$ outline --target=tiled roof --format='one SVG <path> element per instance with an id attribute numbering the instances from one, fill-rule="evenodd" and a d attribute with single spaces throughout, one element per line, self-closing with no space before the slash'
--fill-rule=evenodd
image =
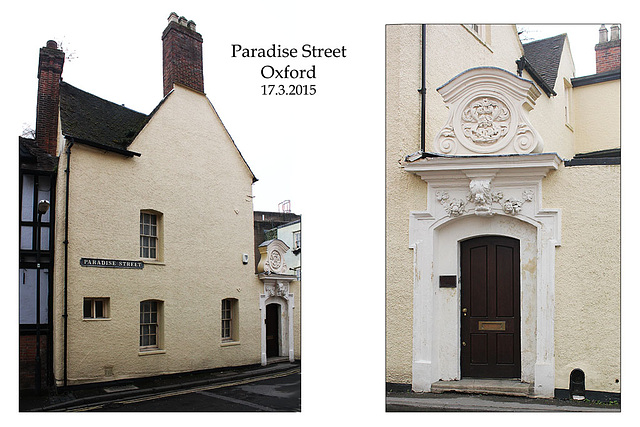
<path id="1" fill-rule="evenodd" d="M 21 169 L 48 171 L 54 171 L 58 162 L 58 158 L 48 153 L 37 145 L 34 139 L 29 138 L 19 137 L 19 160 Z"/>
<path id="2" fill-rule="evenodd" d="M 63 135 L 91 143 L 96 146 L 101 146 L 107 149 L 125 150 L 130 144 L 147 122 L 148 116 L 103 99 L 79 89 L 63 81 L 60 86 L 60 114 L 62 131 Z"/>
<path id="3" fill-rule="evenodd" d="M 523 45 L 526 60 L 535 70 L 546 84 L 553 90 L 555 85 L 566 34 L 562 34 L 556 36 L 531 42 Z"/>

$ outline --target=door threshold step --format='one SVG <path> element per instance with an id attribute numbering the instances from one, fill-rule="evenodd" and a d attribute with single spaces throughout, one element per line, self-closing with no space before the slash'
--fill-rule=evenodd
<path id="1" fill-rule="evenodd" d="M 267 360 L 267 365 L 285 362 L 290 360 L 289 359 L 287 356 L 275 356 L 273 357 L 268 357 Z"/>
<path id="2" fill-rule="evenodd" d="M 453 392 L 466 393 L 483 394 L 506 395 L 511 396 L 534 397 L 532 384 L 525 383 L 515 379 L 462 379 L 451 381 L 440 381 L 436 382 L 431 385 L 431 392 L 436 393 Z"/>

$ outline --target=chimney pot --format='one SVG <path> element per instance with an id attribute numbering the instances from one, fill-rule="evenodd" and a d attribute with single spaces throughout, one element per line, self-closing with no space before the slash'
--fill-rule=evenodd
<path id="1" fill-rule="evenodd" d="M 180 25 L 185 26 L 187 25 L 187 21 L 185 17 L 183 16 L 181 16 L 178 21 Z"/>
<path id="2" fill-rule="evenodd" d="M 611 25 L 611 40 L 608 39 L 608 32 L 604 24 L 600 26 L 599 35 L 599 43 L 595 46 L 596 60 L 596 74 L 620 69 L 621 63 L 621 50 L 620 29 L 618 24 Z"/>
<path id="3" fill-rule="evenodd" d="M 602 24 L 599 30 L 599 43 L 606 43 L 608 40 L 608 31 L 605 26 L 606 25 Z"/>
<path id="4" fill-rule="evenodd" d="M 196 31 L 196 25 L 194 21 L 193 20 L 189 20 L 187 23 L 188 28 L 194 31 Z"/>
<path id="5" fill-rule="evenodd" d="M 611 26 L 611 40 L 619 40 L 620 38 L 620 29 L 619 25 L 615 24 Z"/>
<path id="6" fill-rule="evenodd" d="M 48 48 L 57 49 L 58 47 L 57 42 L 53 40 L 49 40 L 48 42 L 47 40 L 46 47 Z"/>
<path id="7" fill-rule="evenodd" d="M 178 20 L 178 16 L 175 12 L 171 12 L 171 13 L 168 18 L 168 22 L 177 22 Z"/>

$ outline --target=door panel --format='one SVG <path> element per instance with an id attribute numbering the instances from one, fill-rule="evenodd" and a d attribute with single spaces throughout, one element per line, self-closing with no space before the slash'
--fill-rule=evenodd
<path id="1" fill-rule="evenodd" d="M 461 242 L 461 363 L 462 377 L 501 378 L 520 378 L 520 253 L 518 240 L 500 236 L 485 236 Z"/>
<path id="2" fill-rule="evenodd" d="M 469 343 L 471 351 L 471 363 L 476 364 L 484 364 L 488 363 L 488 345 L 487 338 L 486 334 L 471 334 Z"/>
<path id="3" fill-rule="evenodd" d="M 471 261 L 472 263 L 471 268 L 474 273 L 474 275 L 470 277 L 470 286 L 471 298 L 469 307 L 470 315 L 473 317 L 483 317 L 487 316 L 487 308 L 488 304 L 487 297 L 487 267 L 486 263 L 487 253 L 486 254 L 487 247 L 482 247 L 471 248 Z"/>

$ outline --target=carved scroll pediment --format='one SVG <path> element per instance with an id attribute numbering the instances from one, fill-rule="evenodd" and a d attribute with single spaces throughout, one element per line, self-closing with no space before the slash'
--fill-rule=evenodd
<path id="1" fill-rule="evenodd" d="M 288 267 L 285 262 L 284 255 L 290 248 L 285 243 L 278 239 L 273 239 L 262 244 L 258 247 L 261 257 L 258 267 L 258 272 L 261 273 L 288 274 Z"/>
<path id="2" fill-rule="evenodd" d="M 532 127 L 527 116 L 540 93 L 533 83 L 501 69 L 492 67 L 481 67 L 465 71 L 438 89 L 450 111 L 448 120 L 436 137 L 435 142 L 436 151 L 446 154 L 525 154 L 542 151 L 542 141 L 539 135 Z"/>

